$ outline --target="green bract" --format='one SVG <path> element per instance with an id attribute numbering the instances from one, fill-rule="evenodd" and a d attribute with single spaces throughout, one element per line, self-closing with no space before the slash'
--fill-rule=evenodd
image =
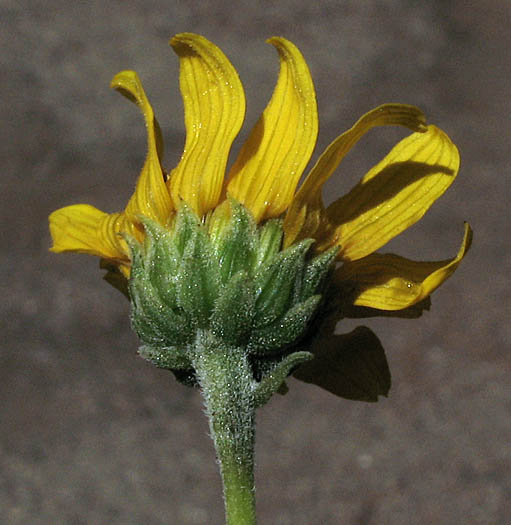
<path id="1" fill-rule="evenodd" d="M 132 265 L 129 287 L 132 309 L 132 325 L 143 343 L 139 351 L 140 355 L 159 367 L 172 370 L 180 381 L 186 384 L 197 384 L 193 363 L 198 338 L 213 338 L 221 353 L 230 348 L 243 349 L 261 391 L 255 403 L 265 402 L 297 364 L 313 357 L 309 352 L 297 351 L 297 344 L 309 327 L 311 320 L 320 306 L 324 282 L 337 252 L 335 248 L 314 258 L 308 254 L 313 240 L 307 239 L 282 250 L 282 229 L 280 220 L 270 220 L 258 227 L 247 209 L 238 202 L 230 200 L 228 214 L 219 218 L 213 214 L 203 223 L 190 208 L 183 204 L 169 230 L 148 218 L 141 218 L 146 234 L 143 244 L 127 237 L 131 251 Z"/>

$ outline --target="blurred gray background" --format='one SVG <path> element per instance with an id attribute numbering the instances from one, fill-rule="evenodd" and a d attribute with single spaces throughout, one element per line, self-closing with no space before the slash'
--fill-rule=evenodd
<path id="1" fill-rule="evenodd" d="M 415 103 L 459 145 L 463 169 L 452 187 L 419 224 L 385 247 L 408 257 L 433 260 L 454 256 L 461 240 L 464 220 L 468 220 L 476 231 L 473 248 L 455 275 L 434 295 L 432 308 L 419 321 L 377 318 L 364 322 L 378 334 L 385 348 L 394 380 L 389 398 L 374 404 L 347 401 L 292 379 L 288 396 L 277 396 L 258 413 L 257 467 L 258 509 L 261 524 L 350 524 L 509 523 L 511 447 L 509 362 L 510 326 L 510 162 L 511 2 L 500 0 L 360 1 L 196 2 L 153 0 L 127 1 L 0 0 L 1 125 L 0 129 L 2 221 L 1 285 L 2 348 L 0 358 L 0 522 L 10 523 L 220 524 L 223 518 L 220 482 L 199 394 L 178 384 L 170 374 L 152 367 L 136 356 L 137 342 L 128 325 L 128 301 L 102 281 L 97 259 L 81 255 L 50 255 L 47 215 L 57 207 L 84 201 L 110 212 L 122 209 L 131 193 L 145 156 L 145 130 L 137 109 L 107 87 L 113 75 L 124 68 L 137 69 L 162 126 L 166 144 L 165 165 L 170 168 L 178 161 L 184 141 L 177 59 L 167 44 L 170 35 L 184 31 L 199 32 L 214 41 L 230 57 L 244 82 L 248 106 L 246 122 L 236 150 L 271 95 L 278 70 L 277 54 L 263 41 L 274 34 L 287 37 L 300 47 L 310 66 L 317 90 L 320 120 L 318 152 L 362 114 L 383 101 Z M 405 133 L 381 128 L 367 136 L 343 164 L 328 188 L 329 200 L 347 191 Z M 338 330 L 347 332 L 360 323 L 346 321 Z"/>

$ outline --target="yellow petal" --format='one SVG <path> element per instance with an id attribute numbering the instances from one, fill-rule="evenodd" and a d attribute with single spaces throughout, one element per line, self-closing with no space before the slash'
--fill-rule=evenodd
<path id="1" fill-rule="evenodd" d="M 414 133 L 397 144 L 383 160 L 369 171 L 359 184 L 346 195 L 327 208 L 328 219 L 335 227 L 326 239 L 320 240 L 321 250 L 332 244 L 340 245 L 339 257 L 345 260 L 354 260 L 359 259 L 375 251 L 401 232 L 419 220 L 438 197 L 444 193 L 456 177 L 459 167 L 459 155 L 456 147 L 445 133 L 431 124 L 424 133 Z"/>
<path id="2" fill-rule="evenodd" d="M 127 248 L 125 243 L 118 233 L 124 226 L 125 219 L 123 215 L 118 213 L 110 214 L 105 213 L 92 206 L 83 204 L 64 207 L 55 211 L 49 216 L 50 228 L 53 244 L 51 251 L 56 252 L 77 252 L 86 253 L 121 262 L 129 261 Z"/>
<path id="3" fill-rule="evenodd" d="M 243 121 L 245 110 L 245 100 L 243 88 L 236 71 L 222 51 L 202 36 L 189 33 L 183 33 L 175 36 L 170 43 L 180 60 L 180 86 L 184 102 L 186 135 L 186 141 L 183 155 L 177 167 L 173 170 L 169 181 L 172 198 L 177 208 L 182 199 L 200 216 L 216 206 L 220 197 L 227 160 L 231 145 L 239 130 Z"/>
<path id="4" fill-rule="evenodd" d="M 405 126 L 414 131 L 426 131 L 425 117 L 419 109 L 413 106 L 398 104 L 385 104 L 374 109 L 363 116 L 348 130 L 335 139 L 326 149 L 312 169 L 296 194 L 286 215 L 283 226 L 285 234 L 284 245 L 288 246 L 294 242 L 307 237 L 313 238 L 325 217 L 322 195 L 322 189 L 324 184 L 331 176 L 345 156 L 364 134 L 376 126 L 393 125 Z"/>
<path id="5" fill-rule="evenodd" d="M 299 50 L 290 42 L 282 38 L 273 38 L 268 41 L 275 46 L 280 56 L 280 73 L 272 98 L 242 149 L 229 175 L 229 183 L 227 189 L 230 195 L 250 209 L 256 221 L 280 215 L 289 205 L 300 177 L 309 160 L 315 145 L 318 129 L 318 121 L 315 91 L 308 67 Z"/>
<path id="6" fill-rule="evenodd" d="M 133 230 L 133 223 L 138 223 L 137 216 L 143 215 L 152 219 L 163 225 L 166 225 L 172 212 L 172 202 L 165 182 L 160 160 L 163 147 L 160 129 L 137 74 L 132 71 L 122 71 L 113 78 L 111 86 L 137 105 L 143 113 L 147 130 L 148 151 L 145 163 L 133 194 L 125 210 L 130 228 L 128 229 Z"/>
<path id="7" fill-rule="evenodd" d="M 410 260 L 391 254 L 372 254 L 364 258 L 351 262 L 346 263 L 336 272 L 335 279 L 338 283 L 342 283 L 349 288 L 353 286 L 355 295 L 354 304 L 384 310 L 400 310 L 410 306 L 426 298 L 448 278 L 456 269 L 461 261 L 469 250 L 472 238 L 472 229 L 465 223 L 465 233 L 463 241 L 458 253 L 453 259 L 435 262 L 419 262 Z"/>

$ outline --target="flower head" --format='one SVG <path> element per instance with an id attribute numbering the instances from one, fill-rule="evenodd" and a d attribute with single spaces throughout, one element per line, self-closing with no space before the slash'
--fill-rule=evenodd
<path id="1" fill-rule="evenodd" d="M 228 173 L 226 167 L 231 146 L 242 124 L 246 107 L 243 88 L 235 70 L 222 51 L 202 36 L 183 32 L 169 42 L 180 59 L 180 84 L 185 110 L 186 140 L 182 157 L 174 169 L 167 173 L 161 164 L 162 142 L 160 129 L 136 72 L 124 71 L 114 77 L 111 86 L 136 104 L 144 116 L 148 139 L 148 154 L 133 194 L 123 212 L 108 214 L 84 203 L 59 209 L 49 216 L 54 252 L 76 251 L 101 256 L 110 284 L 129 292 L 132 326 L 142 343 L 138 353 L 158 367 L 171 370 L 178 381 L 201 389 L 222 475 L 227 523 L 255 523 L 253 460 L 255 411 L 276 392 L 285 393 L 289 374 L 349 399 L 375 401 L 390 390 L 390 374 L 381 343 L 369 329 L 361 326 L 345 336 L 331 333 L 337 320 L 362 306 L 387 311 L 421 311 L 430 293 L 454 272 L 469 248 L 472 233 L 467 225 L 461 249 L 453 259 L 436 262 L 415 262 L 395 255 L 374 253 L 384 244 L 420 219 L 436 199 L 444 193 L 459 172 L 459 153 L 444 131 L 426 123 L 421 110 L 409 105 L 385 104 L 367 113 L 329 145 L 297 190 L 297 186 L 314 149 L 319 127 L 314 86 L 307 65 L 297 47 L 283 38 L 270 38 L 280 57 L 280 72 L 272 97 Z M 401 125 L 414 132 L 396 145 L 348 194 L 325 207 L 322 198 L 323 186 L 355 143 L 371 128 L 386 125 Z"/>
<path id="2" fill-rule="evenodd" d="M 202 36 L 183 32 L 169 42 L 180 59 L 180 84 L 185 109 L 186 143 L 181 159 L 175 168 L 167 173 L 161 165 L 162 140 L 160 130 L 137 73 L 125 70 L 114 77 L 111 86 L 136 104 L 144 116 L 148 138 L 148 154 L 133 195 L 122 213 L 107 214 L 87 204 L 72 205 L 58 210 L 49 215 L 54 252 L 74 251 L 98 255 L 129 278 L 133 252 L 126 240 L 128 236 L 141 242 L 145 236 L 144 217 L 164 228 L 171 228 L 179 210 L 185 205 L 201 219 L 216 225 L 228 212 L 230 198 L 242 204 L 259 225 L 270 219 L 283 218 L 284 248 L 306 239 L 315 240 L 313 248 L 318 254 L 338 246 L 338 261 L 345 263 L 335 270 L 334 283 L 349 290 L 354 304 L 386 310 L 404 309 L 424 299 L 452 274 L 470 247 L 471 231 L 467 225 L 460 251 L 453 259 L 436 262 L 415 262 L 395 255 L 373 253 L 420 218 L 453 182 L 459 170 L 459 155 L 456 147 L 445 133 L 433 125 L 426 125 L 424 114 L 416 107 L 399 104 L 385 104 L 367 113 L 329 145 L 297 190 L 298 183 L 313 152 L 318 132 L 318 119 L 314 87 L 307 64 L 298 49 L 284 38 L 270 38 L 280 57 L 280 73 L 271 99 L 228 173 L 226 167 L 231 146 L 242 124 L 245 111 L 244 90 L 235 69 L 221 50 Z M 352 147 L 370 129 L 384 124 L 408 127 L 413 133 L 396 145 L 384 159 L 371 169 L 349 193 L 326 207 L 322 199 L 322 187 Z"/>

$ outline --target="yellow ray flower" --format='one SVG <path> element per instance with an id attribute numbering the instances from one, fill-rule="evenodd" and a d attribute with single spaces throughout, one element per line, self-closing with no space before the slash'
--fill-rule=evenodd
<path id="1" fill-rule="evenodd" d="M 426 298 L 452 274 L 468 251 L 472 240 L 472 232 L 469 226 L 465 223 L 465 232 L 463 241 L 457 255 L 453 258 L 448 260 L 435 262 L 420 262 L 409 260 L 393 254 L 382 254 L 374 253 L 358 260 L 346 263 L 334 273 L 334 279 L 339 284 L 340 288 L 354 286 L 353 304 L 385 310 L 400 310 L 412 305 Z"/>
<path id="2" fill-rule="evenodd" d="M 227 190 L 231 195 L 251 210 L 256 221 L 271 217 L 279 216 L 288 207 L 299 179 L 313 152 L 318 132 L 318 120 L 314 86 L 307 66 L 299 50 L 291 43 L 281 38 L 273 38 L 268 41 L 276 47 L 280 56 L 281 68 L 278 80 L 272 98 L 242 149 L 229 175 Z"/>
<path id="3" fill-rule="evenodd" d="M 122 71 L 113 78 L 111 86 L 139 106 L 145 119 L 148 138 L 148 151 L 146 160 L 133 195 L 122 213 L 107 214 L 89 205 L 72 205 L 57 210 L 49 216 L 50 230 L 53 240 L 52 252 L 70 251 L 93 254 L 117 262 L 125 275 L 129 276 L 129 250 L 120 233 L 127 233 L 139 238 L 143 235 L 138 218 L 141 214 L 150 217 L 163 225 L 167 224 L 173 208 L 171 200 L 166 188 L 160 160 L 163 147 L 160 130 L 137 73 L 130 71 Z"/>
<path id="4" fill-rule="evenodd" d="M 218 204 L 223 182 L 225 169 L 231 145 L 243 122 L 245 111 L 245 99 L 243 89 L 236 71 L 222 51 L 204 38 L 193 34 L 178 34 L 169 42 L 180 59 L 180 82 L 185 111 L 186 141 L 183 155 L 177 167 L 172 171 L 168 184 L 174 202 L 178 205 L 181 200 L 185 201 L 200 217 Z"/>
<path id="5" fill-rule="evenodd" d="M 339 259 L 345 264 L 335 273 L 336 282 L 348 282 L 359 291 L 354 303 L 386 310 L 403 309 L 425 298 L 452 274 L 469 249 L 472 232 L 468 226 L 458 256 L 446 261 L 420 263 L 392 255 L 380 255 L 373 252 L 421 218 L 437 198 L 443 194 L 456 177 L 459 167 L 459 155 L 456 147 L 444 132 L 432 125 L 427 126 L 422 112 L 411 105 L 385 104 L 369 112 L 328 146 L 297 191 L 296 187 L 315 146 L 318 124 L 315 91 L 308 67 L 299 50 L 285 38 L 273 38 L 268 41 L 277 48 L 280 60 L 280 71 L 273 96 L 226 177 L 225 170 L 230 149 L 243 121 L 245 109 L 244 91 L 235 69 L 221 50 L 202 36 L 183 32 L 169 42 L 180 59 L 180 85 L 185 107 L 186 144 L 180 161 L 167 177 L 161 165 L 162 142 L 158 124 L 136 73 L 126 70 L 113 77 L 112 86 L 138 105 L 144 116 L 148 137 L 148 154 L 134 193 L 123 213 L 107 214 L 89 205 L 79 204 L 60 209 L 49 215 L 54 252 L 74 251 L 97 255 L 118 266 L 127 277 L 130 271 L 130 252 L 121 234 L 128 234 L 140 240 L 145 236 L 140 217 L 145 216 L 165 227 L 171 224 L 176 211 L 185 203 L 201 218 L 218 208 L 225 214 L 227 197 L 231 197 L 245 206 L 258 224 L 283 215 L 284 247 L 307 238 L 314 238 L 316 253 L 338 245 Z M 326 208 L 322 201 L 322 187 L 352 147 L 369 129 L 385 125 L 400 125 L 412 130 L 412 134 L 397 144 L 384 159 L 368 172 L 353 190 Z"/>

